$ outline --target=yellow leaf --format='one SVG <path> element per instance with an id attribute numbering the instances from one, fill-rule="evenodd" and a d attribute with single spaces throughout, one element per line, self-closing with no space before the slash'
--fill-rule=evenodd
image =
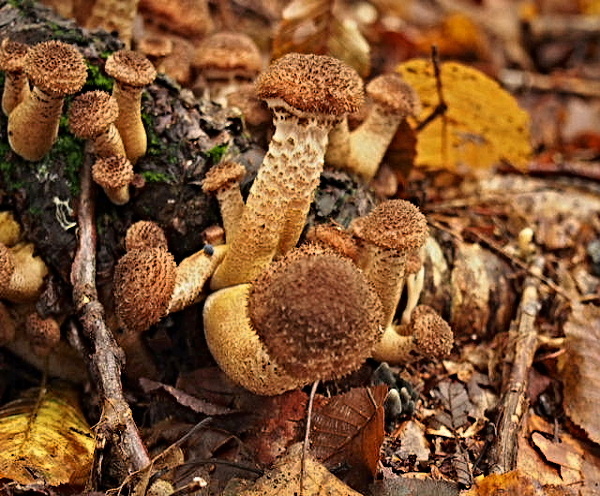
<path id="1" fill-rule="evenodd" d="M 52 486 L 63 484 L 82 485 L 86 480 L 91 468 L 95 442 L 89 427 L 77 405 L 75 394 L 69 391 L 48 390 L 42 393 L 38 390 L 31 390 L 20 399 L 5 405 L 0 411 L 0 477 L 13 480 L 21 484 L 42 483 Z"/>
<path id="2" fill-rule="evenodd" d="M 488 168 L 502 161 L 506 161 L 518 168 L 524 169 L 531 154 L 529 127 L 529 114 L 520 108 L 516 100 L 495 81 L 476 69 L 454 62 L 441 63 L 441 78 L 444 100 L 448 107 L 445 113 L 432 121 L 418 133 L 415 165 L 435 169 L 444 168 L 452 170 L 463 168 Z M 423 111 L 416 121 L 420 122 L 430 115 L 439 103 L 433 66 L 429 60 L 413 59 L 399 65 L 397 70 L 417 92 L 421 100 Z M 417 122 L 411 121 L 415 128 Z"/>

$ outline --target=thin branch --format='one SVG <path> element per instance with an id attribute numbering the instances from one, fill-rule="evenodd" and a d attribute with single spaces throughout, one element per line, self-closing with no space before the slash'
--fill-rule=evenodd
<path id="1" fill-rule="evenodd" d="M 102 461 L 104 445 L 114 448 L 127 472 L 131 473 L 141 470 L 149 464 L 150 460 L 132 416 L 132 412 L 123 395 L 121 379 L 121 371 L 124 359 L 123 351 L 119 348 L 105 322 L 103 305 L 99 302 L 96 287 L 96 242 L 97 238 L 90 162 L 88 158 L 81 171 L 81 192 L 77 211 L 79 234 L 78 248 L 71 270 L 71 281 L 73 288 L 73 300 L 86 337 L 91 344 L 92 351 L 87 357 L 89 370 L 99 390 L 103 404 L 102 415 L 96 429 L 97 436 L 96 447 L 96 466 Z"/>

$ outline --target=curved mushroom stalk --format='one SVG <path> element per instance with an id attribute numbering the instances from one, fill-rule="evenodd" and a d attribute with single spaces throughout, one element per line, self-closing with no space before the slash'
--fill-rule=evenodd
<path id="1" fill-rule="evenodd" d="M 265 100 L 273 112 L 273 120 L 276 128 L 263 162 L 248 196 L 239 227 L 231 243 L 229 252 L 210 282 L 213 289 L 251 281 L 276 257 L 284 254 L 296 245 L 302 231 L 322 171 L 329 130 L 342 114 L 355 110 L 362 102 L 362 81 L 355 71 L 337 60 L 326 56 L 289 54 L 274 62 L 257 80 L 257 95 Z"/>
<path id="2" fill-rule="evenodd" d="M 27 98 L 30 91 L 28 80 L 24 70 L 25 58 L 29 49 L 28 45 L 5 38 L 0 45 L 0 70 L 5 71 L 5 77 L 4 88 L 2 96 L 2 110 L 7 117 L 17 105 Z"/>

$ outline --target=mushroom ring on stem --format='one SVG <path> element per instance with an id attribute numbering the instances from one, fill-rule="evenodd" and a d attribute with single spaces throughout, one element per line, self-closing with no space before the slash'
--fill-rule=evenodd
<path id="1" fill-rule="evenodd" d="M 330 252 L 309 247 L 292 251 L 284 258 L 272 264 L 250 284 L 238 285 L 222 289 L 208 296 L 204 308 L 204 327 L 208 346 L 216 361 L 230 378 L 256 394 L 273 395 L 308 384 L 314 381 L 337 378 L 356 370 L 370 354 L 381 337 L 381 307 L 377 296 L 361 272 L 349 259 Z"/>
<path id="2" fill-rule="evenodd" d="M 211 280 L 211 288 L 216 289 L 251 281 L 276 257 L 284 254 L 296 246 L 305 223 L 315 190 L 319 183 L 329 131 L 341 116 L 356 110 L 363 102 L 363 87 L 361 77 L 351 68 L 333 57 L 292 53 L 277 60 L 256 79 L 256 92 L 272 110 L 275 130 L 267 152 L 249 193 L 238 228 L 230 244 L 229 252 Z"/>

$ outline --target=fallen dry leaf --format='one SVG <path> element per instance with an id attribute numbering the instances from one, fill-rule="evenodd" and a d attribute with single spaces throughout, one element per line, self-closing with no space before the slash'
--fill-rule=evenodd
<path id="1" fill-rule="evenodd" d="M 504 160 L 519 168 L 525 168 L 532 152 L 529 136 L 529 115 L 519 107 L 516 100 L 495 81 L 476 69 L 454 62 L 441 63 L 441 79 L 447 111 L 436 118 L 418 133 L 417 153 L 415 165 L 435 169 L 445 168 L 452 170 L 459 168 L 488 168 Z M 422 122 L 439 104 L 433 65 L 429 60 L 413 59 L 399 65 L 397 70 L 415 89 L 420 97 L 423 109 L 417 121 Z"/>
<path id="2" fill-rule="evenodd" d="M 95 443 L 93 435 L 78 406 L 75 394 L 67 390 L 30 390 L 23 397 L 4 406 L 0 411 L 0 478 L 10 479 L 21 484 L 43 483 L 52 486 L 63 484 L 82 485 L 86 481 L 92 465 L 92 459 Z"/>

